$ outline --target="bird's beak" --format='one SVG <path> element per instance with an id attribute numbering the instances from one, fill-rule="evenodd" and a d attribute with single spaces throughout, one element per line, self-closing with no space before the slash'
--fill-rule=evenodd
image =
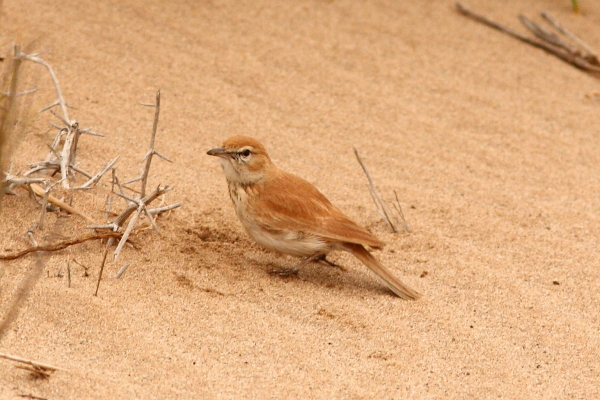
<path id="1" fill-rule="evenodd" d="M 216 148 L 209 150 L 207 153 L 208 155 L 215 156 L 223 158 L 227 158 L 229 157 L 229 153 L 223 148 Z"/>

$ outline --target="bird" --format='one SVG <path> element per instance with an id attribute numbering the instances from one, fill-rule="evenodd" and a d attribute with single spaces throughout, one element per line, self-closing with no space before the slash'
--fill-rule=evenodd
<path id="1" fill-rule="evenodd" d="M 280 253 L 305 258 L 292 269 L 271 271 L 284 275 L 297 274 L 302 267 L 312 262 L 324 260 L 330 251 L 339 250 L 349 252 L 357 258 L 377 275 L 395 295 L 408 300 L 415 300 L 421 297 L 419 293 L 407 286 L 397 278 L 373 256 L 365 246 L 380 250 L 385 244 L 364 228 L 353 221 L 335 206 L 313 185 L 304 179 L 280 169 L 273 163 L 264 146 L 256 139 L 246 136 L 237 135 L 227 138 L 220 147 L 209 150 L 207 155 L 219 157 L 228 185 L 229 193 L 238 217 L 249 236 L 266 249 Z"/>

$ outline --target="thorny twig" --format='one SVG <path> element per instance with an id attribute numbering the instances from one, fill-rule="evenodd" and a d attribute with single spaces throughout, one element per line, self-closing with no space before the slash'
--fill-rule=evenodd
<path id="1" fill-rule="evenodd" d="M 156 103 L 154 104 L 155 110 L 154 120 L 149 149 L 143 159 L 145 165 L 140 176 L 126 182 L 124 184 L 141 181 L 140 189 L 138 197 L 132 197 L 126 194 L 113 169 L 112 192 L 116 195 L 124 199 L 127 205 L 126 209 L 119 214 L 113 221 L 107 224 L 90 226 L 87 228 L 100 229 L 109 229 L 114 232 L 124 232 L 113 254 L 113 261 L 116 261 L 125 243 L 142 215 L 146 216 L 155 230 L 159 231 L 158 227 L 155 222 L 155 215 L 179 207 L 182 203 L 177 203 L 167 206 L 153 209 L 149 209 L 148 205 L 157 198 L 173 189 L 169 186 L 159 186 L 149 194 L 146 194 L 148 178 L 152 161 L 152 157 L 156 155 L 170 162 L 170 160 L 155 149 L 155 142 L 160 112 L 160 90 L 158 90 L 156 96 Z M 97 282 L 96 296 L 100 285 L 101 273 Z M 106 253 L 105 253 L 101 269 L 103 269 L 106 261 Z M 109 246 L 114 242 L 111 238 L 106 245 Z M 123 231 L 123 227 L 129 218 L 129 222 Z M 111 203 L 107 202 L 107 209 Z M 118 192 L 114 190 L 117 185 Z"/>
<path id="2" fill-rule="evenodd" d="M 82 170 L 76 166 L 76 162 L 77 148 L 80 136 L 84 134 L 103 136 L 91 131 L 91 128 L 81 129 L 78 122 L 69 118 L 68 109 L 68 105 L 63 96 L 57 77 L 50 65 L 35 54 L 30 55 L 21 53 L 20 58 L 42 65 L 48 70 L 55 88 L 57 96 L 57 100 L 50 105 L 39 111 L 41 112 L 58 105 L 60 108 L 62 116 L 52 112 L 54 116 L 63 123 L 63 127 L 52 124 L 59 129 L 48 154 L 45 161 L 34 163 L 30 165 L 31 169 L 24 174 L 25 177 L 38 171 L 47 170 L 53 171 L 53 174 L 60 172 L 61 176 L 62 186 L 68 190 L 70 187 L 70 179 L 75 177 L 74 171 L 78 172 L 91 179 L 80 188 L 87 188 L 98 181 L 103 174 L 113 165 L 116 160 L 111 161 L 104 169 L 94 176 Z M 64 138 L 62 149 L 58 147 L 62 138 Z"/>
<path id="3" fill-rule="evenodd" d="M 154 146 L 158 123 L 160 111 L 160 90 L 158 90 L 156 96 L 156 104 L 143 104 L 143 105 L 155 107 L 155 113 L 151 138 L 149 150 L 144 157 L 142 161 L 145 161 L 146 163 L 142 173 L 140 177 L 135 178 L 123 183 L 127 184 L 142 180 L 141 186 L 140 197 L 144 197 L 146 189 L 147 181 L 152 160 L 153 155 L 157 155 L 162 158 L 169 162 L 173 162 L 172 161 L 157 151 Z"/>

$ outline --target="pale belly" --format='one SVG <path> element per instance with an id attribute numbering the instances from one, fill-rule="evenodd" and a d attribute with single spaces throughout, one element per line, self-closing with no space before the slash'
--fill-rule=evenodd
<path id="1" fill-rule="evenodd" d="M 284 254 L 306 257 L 319 253 L 327 254 L 331 250 L 331 246 L 326 243 L 317 237 L 305 235 L 301 233 L 292 231 L 272 233 L 254 225 L 241 222 L 250 236 L 259 244 L 268 249 Z"/>
<path id="2" fill-rule="evenodd" d="M 332 246 L 324 241 L 320 238 L 313 235 L 309 235 L 302 232 L 277 230 L 278 231 L 269 230 L 265 229 L 253 221 L 247 214 L 245 205 L 247 200 L 247 195 L 244 189 L 234 184 L 230 184 L 230 195 L 234 205 L 236 213 L 242 224 L 249 235 L 260 245 L 270 250 L 289 255 L 307 257 L 319 253 L 327 254 L 332 250 Z"/>

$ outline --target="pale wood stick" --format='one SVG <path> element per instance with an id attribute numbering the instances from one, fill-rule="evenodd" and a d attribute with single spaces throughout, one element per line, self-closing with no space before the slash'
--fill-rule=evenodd
<path id="1" fill-rule="evenodd" d="M 49 370 L 55 370 L 68 371 L 67 369 L 48 364 L 19 357 L 5 353 L 0 353 L 0 358 L 2 358 L 17 362 L 24 363 L 34 367 L 38 367 Z"/>
<path id="2" fill-rule="evenodd" d="M 51 195 L 48 195 L 48 202 L 49 202 L 69 213 L 77 215 L 85 219 L 92 224 L 97 224 L 94 220 L 73 207 L 55 197 Z M 36 184 L 32 183 L 29 186 L 35 194 L 41 197 L 45 197 L 45 190 Z"/>

